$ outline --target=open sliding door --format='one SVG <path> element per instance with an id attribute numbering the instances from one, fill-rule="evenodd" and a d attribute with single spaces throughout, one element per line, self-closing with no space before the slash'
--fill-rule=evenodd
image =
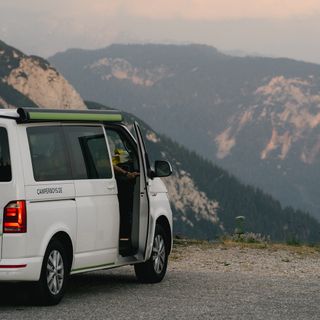
<path id="1" fill-rule="evenodd" d="M 149 181 L 148 173 L 149 169 L 149 162 L 147 154 L 140 127 L 136 121 L 134 124 L 134 128 L 137 140 L 140 172 L 140 196 L 140 208 L 139 231 L 139 246 L 138 253 L 139 257 L 136 257 L 140 259 L 145 257 L 146 246 L 149 234 L 149 225 L 150 221 L 149 212 L 150 208 L 149 201 L 149 195 L 148 191 L 149 185 L 148 181 Z"/>

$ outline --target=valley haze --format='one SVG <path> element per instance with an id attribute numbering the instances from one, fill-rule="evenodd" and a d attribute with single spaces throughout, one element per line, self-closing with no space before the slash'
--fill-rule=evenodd
<path id="1" fill-rule="evenodd" d="M 52 64 L 42 58 L 28 55 L 0 41 L 0 107 L 11 108 L 18 106 L 29 106 L 45 108 L 52 108 L 52 101 L 59 101 L 55 108 L 68 109 L 73 108 L 106 109 L 110 106 L 125 105 L 127 90 L 131 90 L 138 98 L 140 94 L 150 91 L 157 93 L 154 88 L 166 89 L 168 84 L 173 87 L 167 93 L 169 99 L 173 89 L 179 102 L 184 93 L 175 78 L 179 71 L 183 74 L 182 82 L 192 78 L 187 75 L 203 70 L 207 65 L 205 59 L 199 67 L 193 61 L 200 53 L 209 59 L 219 57 L 219 65 L 226 57 L 213 48 L 203 46 L 131 46 L 127 48 L 122 46 L 115 46 L 96 52 L 87 52 L 80 50 L 70 50 L 71 55 L 80 53 L 81 59 L 74 59 L 73 63 L 67 63 L 72 69 L 78 62 L 85 63 L 83 68 L 79 67 L 78 71 L 83 73 L 83 80 L 88 81 L 94 94 L 95 89 L 105 91 L 93 78 L 88 80 L 85 75 L 90 75 L 98 70 L 98 79 L 102 80 L 103 85 L 107 84 L 111 94 L 109 103 L 104 104 L 83 100 L 77 91 Z M 167 185 L 174 215 L 174 227 L 175 233 L 201 239 L 216 239 L 227 233 L 234 233 L 235 217 L 239 215 L 246 215 L 246 230 L 272 236 L 272 240 L 287 241 L 320 242 L 320 225 L 318 221 L 305 212 L 282 206 L 279 202 L 259 189 L 240 183 L 233 175 L 193 152 L 173 140 L 174 134 L 162 135 L 132 114 L 124 113 L 128 125 L 134 121 L 140 121 L 151 159 L 168 159 L 174 167 L 174 175 L 164 180 Z M 190 132 L 197 133 L 199 117 L 194 121 L 181 117 L 185 113 L 178 109 L 176 115 L 172 112 L 173 108 L 169 111 L 171 116 L 180 116 L 176 123 L 183 123 L 186 130 L 190 127 Z M 192 110 L 192 106 L 188 105 L 188 95 L 183 102 L 184 111 Z M 169 51 L 173 50 L 173 58 L 169 64 L 164 64 Z M 150 97 L 150 101 L 161 103 L 163 95 Z M 153 51 L 157 54 L 144 59 L 145 50 Z M 142 106 L 131 96 L 132 100 L 127 106 Z M 144 103 L 145 114 L 150 116 L 148 105 Z M 115 103 L 110 99 L 122 98 L 122 103 Z M 105 50 L 111 50 L 111 54 L 105 55 Z M 162 103 L 156 114 L 163 109 Z M 126 49 L 121 54 L 118 49 Z M 189 67 L 184 71 L 184 63 Z M 189 93 L 194 93 L 195 86 Z M 95 55 L 93 61 L 91 53 Z M 156 61 L 163 60 L 161 64 Z M 165 109 L 170 109 L 167 104 Z"/>
<path id="2" fill-rule="evenodd" d="M 320 218 L 320 202 L 317 190 L 319 185 L 320 127 L 320 65 L 281 58 L 249 57 L 235 57 L 224 54 L 213 47 L 202 45 L 157 45 L 153 44 L 139 45 L 122 45 L 118 44 L 97 50 L 71 49 L 53 56 L 48 60 L 68 79 L 83 98 L 113 106 L 118 106 L 124 110 L 135 114 L 150 124 L 154 129 L 171 137 L 188 148 L 225 168 L 244 182 L 261 188 L 278 199 L 285 205 L 303 209 L 312 213 L 315 217 Z"/>
<path id="3" fill-rule="evenodd" d="M 280 6 L 277 0 L 229 0 L 225 1 L 213 0 L 178 0 L 174 1 L 164 0 L 134 0 L 130 1 L 122 0 L 73 0 L 65 1 L 59 0 L 53 1 L 31 0 L 26 1 L 16 0 L 0 2 L 0 38 L 6 42 L 14 44 L 25 52 L 46 57 L 50 56 L 59 51 L 63 51 L 71 47 L 94 49 L 114 43 L 169 43 L 173 44 L 190 43 L 202 43 L 213 46 L 225 51 L 238 50 L 245 52 L 255 52 L 262 56 L 268 54 L 278 57 L 289 57 L 294 59 L 320 63 L 320 43 L 314 39 L 319 37 L 320 23 L 320 2 L 316 0 L 298 0 L 282 1 Z"/>

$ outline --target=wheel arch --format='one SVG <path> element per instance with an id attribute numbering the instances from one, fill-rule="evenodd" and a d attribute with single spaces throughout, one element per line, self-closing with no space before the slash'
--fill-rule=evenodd
<path id="1" fill-rule="evenodd" d="M 165 231 L 167 236 L 168 236 L 168 248 L 167 248 L 169 253 L 171 252 L 172 246 L 172 232 L 170 224 L 168 218 L 164 215 L 162 215 L 158 217 L 156 221 L 156 225 L 158 224 L 162 226 Z"/>
<path id="2" fill-rule="evenodd" d="M 58 231 L 60 232 L 56 232 L 51 238 L 48 244 L 55 240 L 57 240 L 61 242 L 64 246 L 67 252 L 68 262 L 68 271 L 70 271 L 73 263 L 73 246 L 72 241 L 69 235 L 64 231 Z"/>

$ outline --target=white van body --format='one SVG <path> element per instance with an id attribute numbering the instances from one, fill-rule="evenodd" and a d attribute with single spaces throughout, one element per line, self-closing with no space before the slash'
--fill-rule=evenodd
<path id="1" fill-rule="evenodd" d="M 172 242 L 172 216 L 166 188 L 159 177 L 150 177 L 143 149 L 143 142 L 133 138 L 122 122 L 107 122 L 84 120 L 70 121 L 64 120 L 62 115 L 62 121 L 43 120 L 19 122 L 20 114 L 15 110 L 0 110 L 0 124 L 1 132 L 7 131 L 11 168 L 11 181 L 0 181 L 0 281 L 39 281 L 46 251 L 50 242 L 57 235 L 63 244 L 65 240 L 66 251 L 71 255 L 71 274 L 145 262 L 149 260 L 152 254 L 155 230 L 157 223 L 161 223 L 168 234 L 167 238 L 170 243 L 168 249 L 169 254 Z M 96 130 L 103 133 L 108 151 L 110 164 L 113 160 L 110 149 L 106 125 L 111 125 L 114 131 L 119 130 L 129 137 L 136 147 L 139 160 L 140 174 L 137 184 L 141 184 L 138 193 L 139 209 L 137 230 L 132 240 L 135 244 L 135 250 L 130 254 L 120 254 L 119 241 L 120 218 L 118 191 L 115 170 L 111 165 L 112 174 L 109 178 L 95 179 L 78 179 L 39 181 L 35 179 L 34 173 L 35 169 L 30 150 L 30 138 L 28 132 L 37 131 L 40 126 L 42 131 L 58 128 L 62 130 L 73 130 L 72 126 L 80 127 L 84 126 L 86 130 Z M 26 233 L 4 233 L 3 213 L 8 203 L 19 200 L 25 201 L 26 211 Z"/>

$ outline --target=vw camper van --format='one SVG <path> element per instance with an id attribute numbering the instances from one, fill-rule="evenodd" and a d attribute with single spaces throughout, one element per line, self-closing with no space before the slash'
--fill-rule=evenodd
<path id="1" fill-rule="evenodd" d="M 133 264 L 138 281 L 152 283 L 161 281 L 165 275 L 172 244 L 172 215 L 165 185 L 159 178 L 169 176 L 172 172 L 170 164 L 165 161 L 155 161 L 151 169 L 139 125 L 134 123 L 135 139 L 124 123 L 122 115 L 116 111 L 102 111 L 56 110 L 19 108 L 0 110 L 0 281 L 12 282 L 23 281 L 32 282 L 34 293 L 42 304 L 57 304 L 64 295 L 69 275 Z"/>

